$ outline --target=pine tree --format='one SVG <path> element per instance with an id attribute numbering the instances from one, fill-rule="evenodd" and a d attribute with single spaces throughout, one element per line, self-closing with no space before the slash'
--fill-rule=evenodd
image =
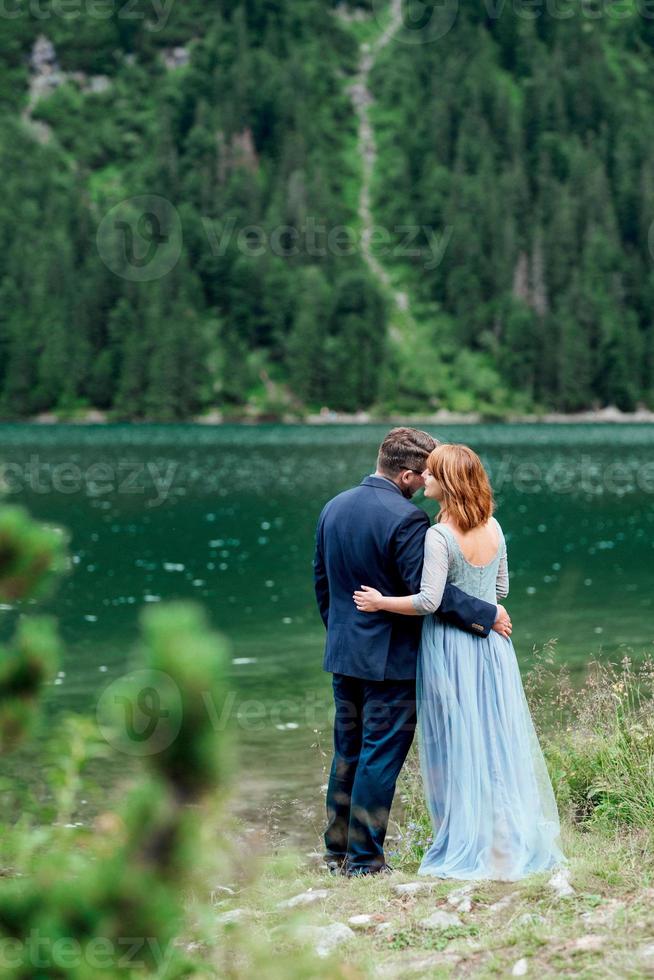
<path id="1" fill-rule="evenodd" d="M 303 402 L 314 405 L 323 404 L 325 392 L 324 362 L 325 358 L 325 342 L 329 326 L 331 299 L 331 289 L 319 268 L 311 266 L 302 271 L 293 326 L 287 342 L 286 361 L 288 366 L 291 389 Z"/>
<path id="2" fill-rule="evenodd" d="M 349 273 L 342 276 L 336 286 L 328 336 L 325 342 L 325 398 L 330 407 L 349 412 L 370 406 L 376 398 L 379 388 L 381 367 L 384 357 L 386 322 L 386 311 L 383 299 L 366 274 Z"/>
<path id="3" fill-rule="evenodd" d="M 110 313 L 108 330 L 111 344 L 116 353 L 117 367 L 117 383 L 113 406 L 114 413 L 121 418 L 137 418 L 142 416 L 144 407 L 143 398 L 147 374 L 147 348 L 143 322 L 134 306 L 134 298 L 130 299 L 123 297 Z"/>

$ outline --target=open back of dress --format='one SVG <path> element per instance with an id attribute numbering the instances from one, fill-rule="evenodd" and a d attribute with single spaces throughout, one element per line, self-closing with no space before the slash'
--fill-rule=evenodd
<path id="1" fill-rule="evenodd" d="M 566 860 L 561 850 L 559 817 L 547 769 L 529 711 L 512 642 L 493 632 L 484 639 L 443 624 L 435 614 L 425 617 L 418 667 L 419 746 L 426 798 L 434 827 L 433 841 L 419 868 L 419 874 L 464 880 L 484 879 L 515 880 L 534 872 L 545 871 Z M 433 551 L 439 565 L 447 555 L 447 569 L 424 567 L 423 580 L 439 587 L 443 578 L 471 594 L 495 603 L 497 594 L 507 595 L 506 552 L 502 531 L 496 557 L 485 566 L 472 565 L 465 559 L 455 535 L 447 526 L 435 525 L 428 533 L 444 537 Z"/>

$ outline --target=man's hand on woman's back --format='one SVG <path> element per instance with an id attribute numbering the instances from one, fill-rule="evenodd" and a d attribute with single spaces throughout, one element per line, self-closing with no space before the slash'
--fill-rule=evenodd
<path id="1" fill-rule="evenodd" d="M 512 623 L 509 615 L 503 605 L 498 604 L 498 614 L 492 628 L 493 630 L 506 638 L 511 637 L 512 627 Z"/>

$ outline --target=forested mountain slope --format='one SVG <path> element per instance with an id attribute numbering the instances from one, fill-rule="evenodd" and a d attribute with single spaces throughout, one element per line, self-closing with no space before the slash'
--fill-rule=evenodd
<path id="1" fill-rule="evenodd" d="M 602 4 L 462 3 L 434 5 L 432 21 L 420 3 L 412 14 L 410 0 L 405 13 L 406 35 L 384 51 L 373 75 L 381 154 L 377 175 L 377 215 L 389 228 L 413 222 L 448 234 L 441 263 L 430 268 L 426 237 L 422 237 L 422 254 L 405 263 L 400 273 L 412 282 L 414 293 L 430 307 L 432 338 L 449 357 L 459 347 L 487 354 L 509 387 L 544 405 L 567 411 L 612 403 L 627 411 L 654 398 L 654 23 L 639 4 Z M 417 388 L 434 392 L 427 371 Z"/>
<path id="2" fill-rule="evenodd" d="M 5 22 L 1 165 L 5 183 L 0 209 L 0 380 L 4 418 L 87 403 L 128 418 L 182 419 L 210 404 L 237 409 L 256 394 L 268 376 L 289 382 L 299 402 L 307 398 L 352 410 L 376 397 L 378 377 L 368 366 L 382 361 L 385 330 L 383 301 L 358 256 L 333 255 L 323 242 L 309 249 L 295 244 L 287 226 L 351 224 L 354 215 L 345 188 L 358 179 L 351 155 L 356 127 L 343 81 L 356 62 L 358 46 L 322 1 L 294 0 L 201 3 L 169 4 L 169 18 L 158 26 L 150 3 L 129 4 L 130 18 L 100 19 L 80 14 L 67 20 L 53 14 L 29 21 L 21 17 Z M 162 275 L 147 267 L 147 253 L 130 266 L 136 228 L 127 227 L 142 202 L 111 213 L 118 201 L 159 196 L 142 236 L 172 237 L 174 267 Z M 59 82 L 32 106 L 28 123 L 18 117 L 27 108 L 33 44 L 42 35 L 54 45 L 56 64 L 44 67 Z M 183 66 L 168 70 L 164 59 L 177 57 Z M 42 41 L 41 60 L 53 58 Z"/>
<path id="3" fill-rule="evenodd" d="M 623 4 L 619 18 L 604 7 L 596 18 L 575 5 L 572 17 L 525 16 L 526 6 L 459 3 L 449 30 L 417 44 L 410 2 L 404 4 L 414 37 L 386 44 L 372 73 L 379 151 L 373 203 L 376 219 L 394 236 L 406 225 L 422 229 L 424 254 L 403 258 L 388 250 L 381 258 L 411 298 L 418 333 L 411 337 L 389 327 L 397 313 L 355 248 L 360 167 L 356 152 L 356 119 L 348 92 L 360 58 L 359 39 L 384 27 L 383 3 L 366 0 L 349 13 L 368 12 L 368 26 L 319 0 L 161 1 L 69 7 L 43 1 L 4 18 L 0 43 L 0 164 L 5 181 L 0 214 L 0 418 L 94 406 L 117 418 L 183 419 L 213 407 L 237 416 L 247 410 L 271 414 L 318 409 L 465 407 L 495 412 L 538 406 L 568 410 L 610 403 L 628 409 L 653 400 L 654 366 L 651 313 L 654 288 L 650 226 L 654 218 L 654 31 L 652 21 Z M 424 227 L 441 236 L 442 253 L 435 262 Z M 421 15 L 449 17 L 447 5 L 420 5 Z"/>

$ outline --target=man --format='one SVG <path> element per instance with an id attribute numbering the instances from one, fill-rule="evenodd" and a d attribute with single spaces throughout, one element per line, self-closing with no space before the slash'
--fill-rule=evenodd
<path id="1" fill-rule="evenodd" d="M 365 583 L 389 595 L 410 595 L 419 592 L 423 562 L 424 540 L 430 522 L 427 514 L 409 501 L 423 485 L 422 475 L 428 455 L 438 443 L 426 433 L 410 428 L 395 428 L 386 436 L 379 450 L 376 472 L 365 478 L 359 486 L 339 494 L 326 504 L 318 521 L 314 567 L 314 581 L 319 610 L 327 630 L 324 669 L 332 673 L 335 704 L 334 753 L 327 795 L 326 861 L 330 871 L 353 875 L 387 872 L 383 846 L 397 778 L 412 742 L 416 725 L 416 669 L 422 619 L 385 613 L 360 614 L 353 601 L 353 592 Z M 437 615 L 464 631 L 486 637 L 492 628 L 508 637 L 512 624 L 504 608 L 470 596 L 448 584 Z"/>

